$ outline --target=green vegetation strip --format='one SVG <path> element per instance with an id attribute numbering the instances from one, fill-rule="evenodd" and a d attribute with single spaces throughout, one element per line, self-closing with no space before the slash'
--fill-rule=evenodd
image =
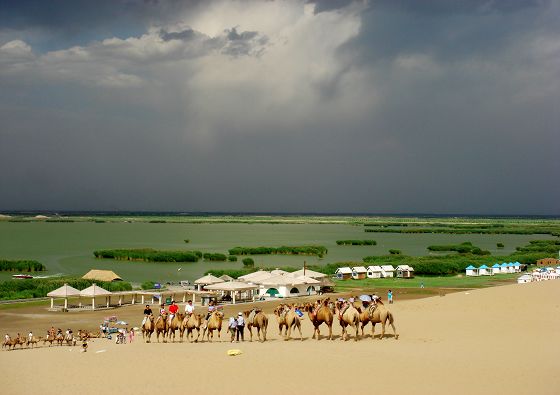
<path id="1" fill-rule="evenodd" d="M 41 263 L 37 261 L 33 260 L 0 260 L 0 271 L 17 271 L 22 272 L 43 271 L 47 268 Z"/>
<path id="2" fill-rule="evenodd" d="M 455 224 L 429 223 L 427 224 L 402 224 L 398 226 L 393 225 L 387 226 L 376 224 L 365 224 L 365 232 L 390 233 L 427 233 L 450 234 L 549 234 L 555 236 L 560 236 L 560 225 L 554 224 Z"/>
<path id="3" fill-rule="evenodd" d="M 55 278 L 20 280 L 10 280 L 0 282 L 0 300 L 26 299 L 31 298 L 46 297 L 48 292 L 52 291 L 62 286 L 66 283 L 71 286 L 78 289 L 84 289 L 95 283 L 99 286 L 111 292 L 120 291 L 127 291 L 132 290 L 131 284 L 127 282 L 105 282 L 94 280 L 87 280 L 79 278 L 67 277 L 59 277 Z"/>
<path id="4" fill-rule="evenodd" d="M 197 262 L 204 255 L 199 251 L 176 251 L 158 250 L 147 248 L 143 249 L 125 249 L 103 250 L 94 251 L 95 258 L 113 259 L 118 260 L 137 261 L 160 262 Z"/>
<path id="5" fill-rule="evenodd" d="M 329 251 L 323 246 L 318 246 L 310 245 L 308 246 L 293 246 L 271 247 L 236 247 L 229 250 L 229 255 L 314 255 L 321 257 Z"/>
<path id="6" fill-rule="evenodd" d="M 449 252 L 454 251 L 459 253 L 464 254 L 468 253 L 476 255 L 490 255 L 490 252 L 486 250 L 482 250 L 478 247 L 474 246 L 471 242 L 465 242 L 460 244 L 454 245 L 432 245 L 427 247 L 428 251 L 441 252 Z"/>
<path id="7" fill-rule="evenodd" d="M 378 243 L 374 240 L 337 240 L 336 243 L 338 245 L 355 245 L 360 246 L 371 245 L 375 245 Z"/>

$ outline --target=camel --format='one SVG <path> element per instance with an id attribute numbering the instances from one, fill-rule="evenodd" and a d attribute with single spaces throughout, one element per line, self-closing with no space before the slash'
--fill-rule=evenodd
<path id="1" fill-rule="evenodd" d="M 361 333 L 362 338 L 364 335 L 364 328 L 370 321 L 369 316 L 368 309 L 363 310 L 359 309 L 359 314 Z"/>
<path id="2" fill-rule="evenodd" d="M 285 327 L 285 340 L 290 340 L 292 328 L 297 328 L 300 334 L 300 340 L 303 340 L 301 329 L 301 321 L 299 317 L 295 312 L 293 306 L 291 307 L 287 305 L 280 305 L 274 312 L 277 318 L 279 326 L 280 336 L 282 336 L 282 328 Z"/>
<path id="3" fill-rule="evenodd" d="M 377 304 L 373 304 L 369 306 L 368 311 L 369 320 L 372 324 L 372 339 L 374 338 L 375 326 L 376 323 L 381 323 L 382 329 L 379 339 L 383 339 L 385 332 L 385 327 L 387 320 L 393 329 L 395 339 L 398 339 L 398 335 L 394 324 L 394 318 L 392 314 L 385 306 L 381 301 L 378 301 Z"/>
<path id="4" fill-rule="evenodd" d="M 329 335 L 328 339 L 333 340 L 332 334 L 333 314 L 332 310 L 329 306 L 329 300 L 327 299 L 322 302 L 320 306 L 315 313 L 311 304 L 306 306 L 310 320 L 314 327 L 314 332 L 312 338 L 315 338 L 315 335 L 317 335 L 317 340 L 321 339 L 320 338 L 320 330 L 319 328 L 322 323 L 325 323 L 329 329 Z"/>
<path id="5" fill-rule="evenodd" d="M 52 346 L 53 342 L 57 341 L 56 340 L 56 336 L 52 333 L 50 331 L 47 335 L 47 337 L 43 338 L 43 345 L 45 345 L 47 341 L 48 342 L 50 343 L 49 347 Z"/>
<path id="6" fill-rule="evenodd" d="M 145 339 L 146 343 L 150 343 L 151 341 L 151 336 L 154 331 L 155 326 L 154 319 L 153 315 L 151 313 L 142 326 L 142 331 L 143 339 Z"/>
<path id="7" fill-rule="evenodd" d="M 204 322 L 203 327 L 203 331 L 202 338 L 204 339 L 205 334 L 207 333 L 207 339 L 210 343 L 213 338 L 213 330 L 217 330 L 218 337 L 220 340 L 221 332 L 222 322 L 224 314 L 219 311 L 214 311 L 210 316 L 210 318 Z"/>
<path id="8" fill-rule="evenodd" d="M 156 334 L 156 338 L 159 344 L 159 338 L 160 332 L 162 335 L 162 339 L 165 344 L 167 341 L 165 337 L 165 336 L 167 329 L 167 313 L 163 313 L 162 315 L 158 316 L 158 317 L 155 322 L 154 326 Z"/>
<path id="9" fill-rule="evenodd" d="M 354 327 L 356 331 L 354 341 L 358 340 L 359 333 L 360 315 L 354 304 L 351 303 L 345 308 L 342 303 L 337 303 L 337 313 L 342 330 L 342 335 L 341 339 L 345 341 L 347 340 L 349 335 L 347 329 L 348 326 Z"/>
<path id="10" fill-rule="evenodd" d="M 252 328 L 255 327 L 257 331 L 257 335 L 260 342 L 261 338 L 260 334 L 262 330 L 263 336 L 262 342 L 266 341 L 266 335 L 268 323 L 268 318 L 263 312 L 259 310 L 254 309 L 250 311 L 245 311 L 243 314 L 245 318 L 246 324 L 250 334 L 250 340 L 252 343 L 253 336 L 252 332 Z"/>
<path id="11" fill-rule="evenodd" d="M 65 341 L 68 346 L 75 346 L 77 341 L 76 338 L 74 338 L 73 334 L 69 333 L 64 336 L 64 343 Z"/>
<path id="12" fill-rule="evenodd" d="M 15 347 L 19 345 L 21 349 L 25 343 L 26 345 L 26 338 L 22 336 L 18 333 L 16 337 L 12 339 L 11 339 L 7 345 L 10 350 L 11 347 L 11 350 L 15 349 Z"/>
<path id="13" fill-rule="evenodd" d="M 6 339 L 5 337 L 5 339 L 2 345 L 2 348 L 8 348 L 8 350 L 11 346 L 12 339 L 8 334 Z"/>
<path id="14" fill-rule="evenodd" d="M 61 347 L 64 341 L 65 340 L 64 335 L 62 332 L 58 332 L 55 338 L 55 342 Z"/>
<path id="15" fill-rule="evenodd" d="M 181 330 L 183 319 L 185 318 L 185 314 L 183 313 L 177 312 L 173 318 L 171 322 L 168 322 L 167 335 L 169 339 L 171 339 L 171 335 L 173 335 L 173 343 L 175 339 L 175 334 L 176 330 L 180 330 L 180 341 L 182 342 L 183 338 L 183 334 L 182 336 L 183 331 Z"/>
<path id="16" fill-rule="evenodd" d="M 31 348 L 34 348 L 42 339 L 42 337 L 40 336 L 37 338 L 35 338 L 34 335 L 31 339 L 27 337 L 26 344 L 28 348 L 31 344 Z"/>
<path id="17" fill-rule="evenodd" d="M 202 314 L 194 314 L 187 315 L 183 320 L 180 332 L 181 340 L 183 336 L 185 329 L 187 333 L 187 340 L 192 343 L 192 338 L 194 337 L 194 333 L 193 333 L 196 328 L 197 332 L 197 337 L 195 340 L 197 343 L 200 335 L 200 328 L 202 324 Z"/>

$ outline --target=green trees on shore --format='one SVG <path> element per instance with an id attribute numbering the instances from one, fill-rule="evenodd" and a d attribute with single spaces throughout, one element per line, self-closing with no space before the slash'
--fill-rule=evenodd
<path id="1" fill-rule="evenodd" d="M 353 245 L 360 246 L 371 245 L 375 245 L 377 244 L 375 240 L 337 240 L 336 243 L 338 245 Z"/>
<path id="2" fill-rule="evenodd" d="M 11 271 L 26 272 L 43 271 L 47 268 L 41 263 L 37 261 L 33 260 L 0 260 L 0 271 Z"/>
<path id="3" fill-rule="evenodd" d="M 318 246 L 310 245 L 308 246 L 292 246 L 270 247 L 236 247 L 229 250 L 230 255 L 304 255 L 314 255 L 322 258 L 329 251 L 323 246 Z"/>
<path id="4" fill-rule="evenodd" d="M 454 245 L 432 245 L 427 247 L 428 251 L 450 252 L 454 251 L 460 254 L 466 254 L 468 253 L 476 255 L 490 255 L 490 252 L 486 250 L 482 250 L 478 247 L 474 246 L 471 242 L 465 242 L 460 244 Z"/>
<path id="5" fill-rule="evenodd" d="M 197 262 L 204 255 L 199 251 L 176 251 L 158 250 L 147 248 L 143 249 L 124 249 L 102 250 L 98 250 L 93 252 L 96 258 L 135 261 L 162 262 Z"/>

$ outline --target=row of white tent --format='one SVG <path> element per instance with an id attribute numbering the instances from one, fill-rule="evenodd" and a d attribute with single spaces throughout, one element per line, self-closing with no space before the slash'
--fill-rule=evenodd
<path id="1" fill-rule="evenodd" d="M 374 265 L 366 267 L 362 266 L 350 267 L 341 267 L 336 270 L 335 274 L 338 279 L 349 279 L 378 278 L 387 278 L 394 277 L 409 278 L 413 277 L 414 269 L 408 265 L 398 265 L 396 268 L 391 265 Z"/>
<path id="2" fill-rule="evenodd" d="M 470 265 L 465 269 L 466 273 L 466 276 L 481 276 L 501 274 L 510 273 L 517 273 L 521 272 L 521 264 L 518 262 L 513 262 L 505 263 L 505 262 L 501 264 L 497 263 L 490 267 L 486 265 L 482 265 L 478 268 Z"/>
<path id="3" fill-rule="evenodd" d="M 81 291 L 65 283 L 63 286 L 59 288 L 48 293 L 47 296 L 51 298 L 51 308 L 55 307 L 54 306 L 54 298 L 64 298 L 64 308 L 67 309 L 68 307 L 68 297 L 85 297 L 92 298 L 92 308 L 95 309 L 95 297 L 109 297 L 113 293 L 93 284 L 87 288 Z M 107 298 L 107 300 L 107 306 L 109 303 Z"/>
<path id="4" fill-rule="evenodd" d="M 539 281 L 555 280 L 560 278 L 560 266 L 555 268 L 553 267 L 549 267 L 537 269 L 533 270 L 531 273 L 527 273 L 519 277 L 517 281 L 519 283 L 525 283 Z"/>
<path id="5" fill-rule="evenodd" d="M 199 290 L 217 291 L 223 294 L 228 293 L 232 296 L 233 302 L 237 299 L 250 299 L 256 296 L 267 296 L 284 297 L 316 294 L 323 285 L 327 285 L 328 279 L 326 274 L 313 271 L 305 268 L 291 273 L 280 269 L 276 269 L 271 271 L 261 270 L 244 275 L 235 280 L 228 276 L 217 277 L 211 274 L 202 277 L 194 281 Z"/>

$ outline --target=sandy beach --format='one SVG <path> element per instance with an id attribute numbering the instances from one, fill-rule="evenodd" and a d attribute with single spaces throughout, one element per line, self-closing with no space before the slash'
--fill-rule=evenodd
<path id="1" fill-rule="evenodd" d="M 2 392 L 8 394 L 61 394 L 126 393 L 145 394 L 160 391 L 200 392 L 206 394 L 283 394 L 287 393 L 334 394 L 343 392 L 370 393 L 385 391 L 393 393 L 448 394 L 498 393 L 517 394 L 560 394 L 559 358 L 560 312 L 560 281 L 518 284 L 399 302 L 391 306 L 400 339 L 371 340 L 369 325 L 366 330 L 368 336 L 357 342 L 340 340 L 341 329 L 337 321 L 334 325 L 335 341 L 311 339 L 312 329 L 308 319 L 303 320 L 303 340 L 284 341 L 279 337 L 275 317 L 270 314 L 269 342 L 231 344 L 222 329 L 222 341 L 192 344 L 145 344 L 138 336 L 132 344 L 118 345 L 106 339 L 95 339 L 84 354 L 79 347 L 42 347 L 32 350 L 1 351 L 0 356 L 2 375 Z M 90 315 L 108 312 L 74 314 L 68 326 L 76 328 L 80 322 L 89 327 L 96 319 Z M 18 310 L 12 310 L 2 316 L 3 333 L 9 317 Z M 239 349 L 243 354 L 232 357 L 226 355 L 228 349 Z M 29 326 L 34 318 L 29 315 Z"/>

